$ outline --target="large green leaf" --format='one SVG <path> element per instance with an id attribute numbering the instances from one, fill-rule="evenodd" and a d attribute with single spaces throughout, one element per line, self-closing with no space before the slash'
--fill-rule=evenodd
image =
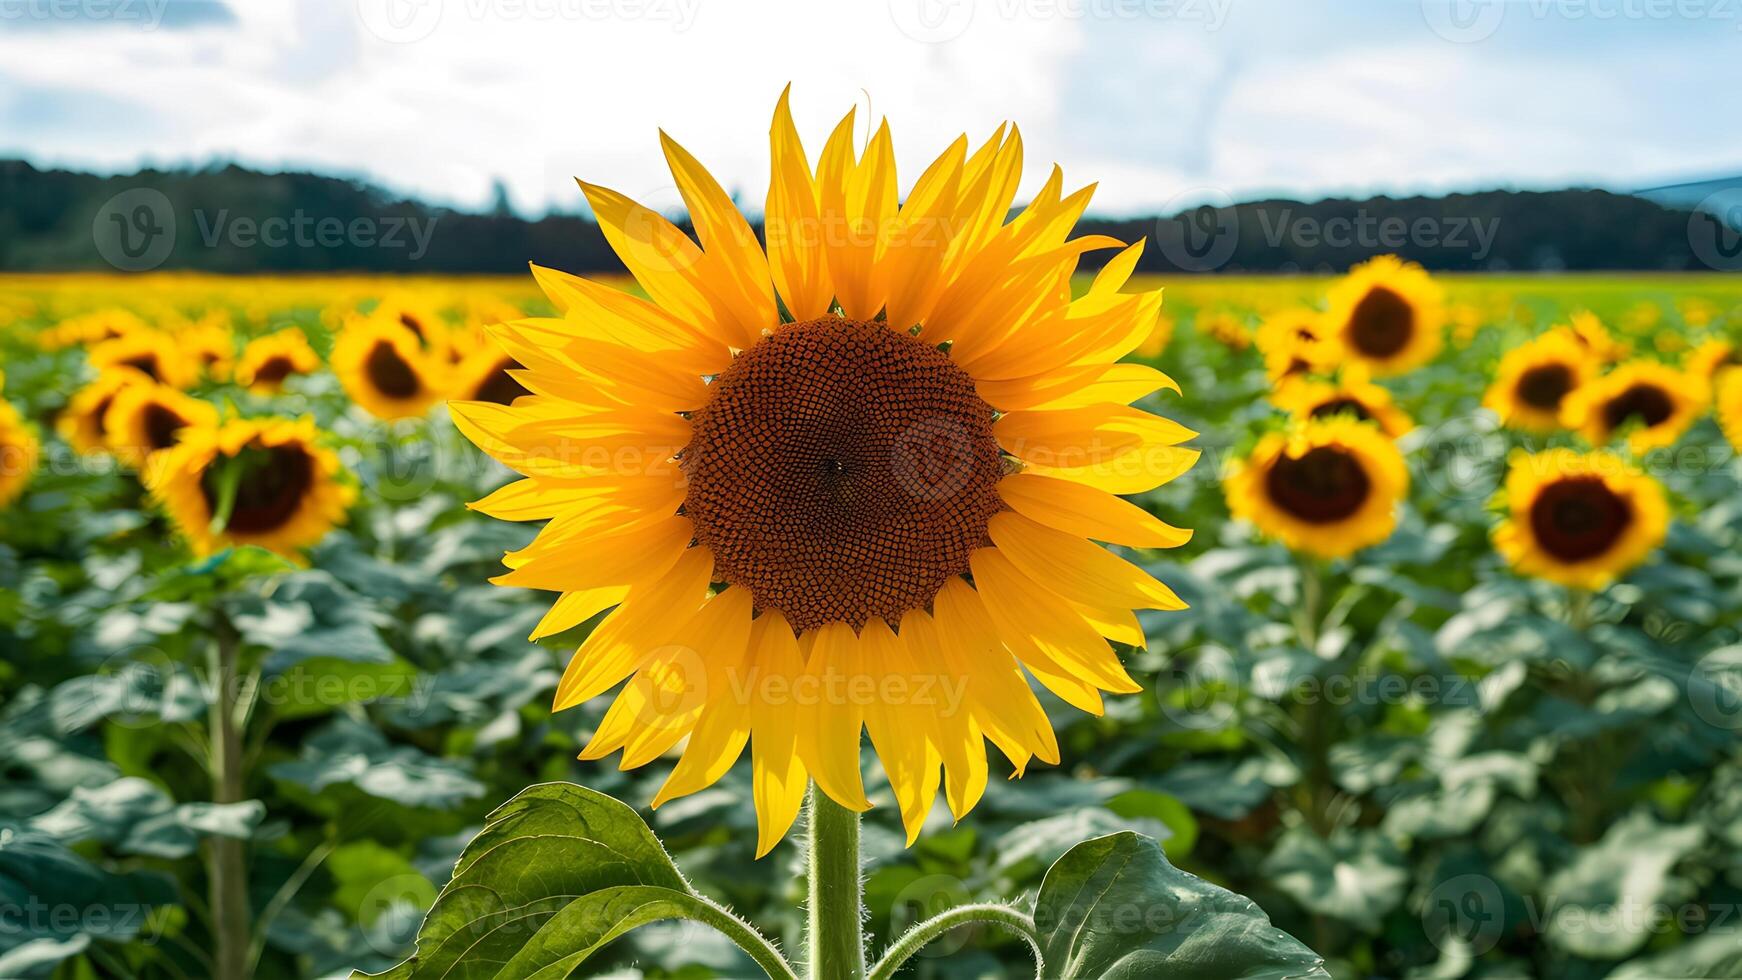
<path id="1" fill-rule="evenodd" d="M 1329 978 L 1318 955 L 1272 924 L 1252 901 L 1171 867 L 1157 842 L 1133 833 L 1119 833 L 1078 844 L 1048 870 L 1036 901 L 1035 921 L 1040 933 L 1046 976 L 1059 979 L 1137 980 L 1158 977 L 1174 980 L 1288 980 L 1292 978 Z"/>
<path id="2" fill-rule="evenodd" d="M 693 890 L 634 809 L 606 795 L 571 784 L 552 783 L 531 787 L 494 812 L 459 858 L 452 879 L 440 893 L 419 931 L 415 956 L 382 976 L 403 980 L 414 978 L 552 979 L 565 977 L 600 948 L 640 925 L 671 919 L 720 920 L 722 911 Z"/>
<path id="3" fill-rule="evenodd" d="M 1409 877 L 1397 848 L 1375 832 L 1345 831 L 1326 841 L 1302 826 L 1287 831 L 1262 866 L 1275 885 L 1310 911 L 1355 923 L 1368 931 L 1378 932 L 1381 919 L 1401 902 Z"/>

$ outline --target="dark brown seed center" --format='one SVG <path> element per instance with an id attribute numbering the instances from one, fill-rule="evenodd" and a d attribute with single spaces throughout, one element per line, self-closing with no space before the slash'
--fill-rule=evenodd
<path id="1" fill-rule="evenodd" d="M 1382 358 L 1394 356 L 1406 347 L 1413 335 L 1415 323 L 1413 309 L 1399 294 L 1384 286 L 1377 286 L 1370 289 L 1357 304 L 1352 314 L 1350 335 L 1352 344 L 1360 354 Z"/>
<path id="2" fill-rule="evenodd" d="M 1358 512 L 1366 502 L 1371 492 L 1371 481 L 1358 459 L 1346 450 L 1330 446 L 1314 447 L 1299 458 L 1279 457 L 1269 470 L 1266 479 L 1266 492 L 1276 506 L 1298 519 L 1311 523 L 1330 524 L 1346 519 Z"/>
<path id="3" fill-rule="evenodd" d="M 1564 478 L 1542 489 L 1531 508 L 1529 518 L 1534 537 L 1545 552 L 1560 561 L 1577 562 L 1591 559 L 1606 553 L 1622 536 L 1632 520 L 1632 509 L 1628 501 L 1613 492 L 1601 478 L 1593 476 Z"/>
<path id="4" fill-rule="evenodd" d="M 473 393 L 473 400 L 486 401 L 509 406 L 517 398 L 531 393 L 520 382 L 510 375 L 507 371 L 520 369 L 522 365 L 510 358 L 504 358 L 485 378 Z"/>
<path id="5" fill-rule="evenodd" d="M 1572 390 L 1574 379 L 1572 371 L 1565 364 L 1547 364 L 1530 368 L 1520 375 L 1516 388 L 1517 397 L 1523 402 L 1535 409 L 1551 411 L 1557 409 L 1566 395 Z"/>
<path id="6" fill-rule="evenodd" d="M 1669 394 L 1657 385 L 1644 383 L 1631 386 L 1603 405 L 1603 415 L 1605 426 L 1611 431 L 1617 430 L 1632 422 L 1637 422 L 1647 428 L 1659 425 L 1671 418 L 1674 413 L 1674 404 Z"/>
<path id="7" fill-rule="evenodd" d="M 237 534 L 258 535 L 271 532 L 289 523 L 299 510 L 306 495 L 313 485 L 315 470 L 313 458 L 300 445 L 285 445 L 268 448 L 253 444 L 241 450 L 239 464 L 243 466 L 226 530 Z M 209 511 L 215 514 L 221 505 L 225 460 L 220 456 L 204 471 L 201 488 Z"/>
<path id="8" fill-rule="evenodd" d="M 385 396 L 397 399 L 406 399 L 416 396 L 420 390 L 421 383 L 415 371 L 387 340 L 376 341 L 365 362 L 365 370 L 373 386 Z"/>
<path id="9" fill-rule="evenodd" d="M 187 425 L 187 421 L 180 415 L 167 407 L 153 403 L 146 407 L 143 414 L 143 428 L 147 443 L 152 450 L 160 450 L 173 446 L 178 433 Z"/>
<path id="10" fill-rule="evenodd" d="M 294 370 L 294 364 L 288 357 L 274 356 L 263 362 L 255 372 L 255 381 L 262 384 L 275 385 L 282 383 Z"/>
<path id="11" fill-rule="evenodd" d="M 859 628 L 872 616 L 895 624 L 905 611 L 925 608 L 949 577 L 967 572 L 971 552 L 987 541 L 987 523 L 1002 507 L 996 488 L 1004 467 L 992 431 L 993 411 L 977 394 L 971 378 L 938 349 L 880 323 L 825 318 L 784 326 L 738 356 L 716 381 L 707 404 L 692 417 L 693 437 L 680 456 L 689 484 L 683 512 L 694 522 L 696 541 L 712 550 L 719 579 L 750 589 L 758 608 L 779 610 L 798 631 L 841 620 Z"/>
<path id="12" fill-rule="evenodd" d="M 1312 418 L 1327 418 L 1339 415 L 1349 415 L 1361 421 L 1367 421 L 1372 418 L 1365 405 L 1356 399 L 1348 397 L 1337 397 L 1320 404 L 1310 412 Z"/>

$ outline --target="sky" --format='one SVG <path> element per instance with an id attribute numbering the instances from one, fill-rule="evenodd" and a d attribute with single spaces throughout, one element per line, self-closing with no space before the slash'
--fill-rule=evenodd
<path id="1" fill-rule="evenodd" d="M 1351 0 L 1322 4 L 1262 0 L 0 0 L 0 156 L 104 173 L 219 161 L 356 176 L 445 205 L 486 207 L 499 179 L 521 213 L 580 210 L 577 175 L 671 211 L 678 202 L 658 147 L 659 128 L 687 147 L 753 212 L 766 195 L 768 118 L 787 83 L 801 134 L 813 158 L 834 122 L 856 105 L 860 120 L 889 119 L 903 188 L 959 133 L 981 141 L 1004 119 L 1022 128 L 1026 196 L 1058 162 L 1070 186 L 1099 182 L 1092 211 L 1115 216 L 1275 195 L 1302 198 L 1576 186 L 1622 189 L 1742 173 L 1742 126 L 1736 126 L 1735 66 L 1742 61 L 1742 4 L 1734 0 Z"/>

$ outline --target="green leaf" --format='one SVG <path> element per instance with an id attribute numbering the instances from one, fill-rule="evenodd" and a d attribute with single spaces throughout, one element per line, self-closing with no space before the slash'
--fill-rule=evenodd
<path id="1" fill-rule="evenodd" d="M 459 766 L 410 746 L 391 744 L 384 735 L 361 721 L 340 715 L 305 743 L 301 759 L 270 765 L 269 773 L 317 794 L 331 785 L 349 783 L 367 794 L 411 806 L 451 808 L 468 799 L 482 795 L 485 787 Z"/>
<path id="2" fill-rule="evenodd" d="M 1048 871 L 1036 901 L 1035 922 L 1039 929 L 1046 976 L 1060 980 L 1136 980 L 1161 976 L 1174 980 L 1289 980 L 1293 978 L 1328 978 L 1319 956 L 1274 925 L 1252 901 L 1171 867 L 1157 842 L 1129 832 L 1086 841 L 1071 849 Z"/>
<path id="3" fill-rule="evenodd" d="M 1378 932 L 1381 919 L 1400 903 L 1408 883 L 1408 874 L 1396 848 L 1376 833 L 1344 832 L 1327 842 L 1306 828 L 1296 828 L 1286 832 L 1262 867 L 1277 887 L 1296 900 L 1305 909 L 1351 922 L 1371 932 Z"/>
<path id="4" fill-rule="evenodd" d="M 552 783 L 531 787 L 491 814 L 483 830 L 467 846 L 419 931 L 415 956 L 382 976 L 403 980 L 414 978 L 472 978 L 561 980 L 603 946 L 639 926 L 666 919 L 693 919 L 718 925 L 727 914 L 691 889 L 656 837 L 632 808 L 606 795 L 571 784 Z"/>
<path id="5" fill-rule="evenodd" d="M 1613 824 L 1598 843 L 1584 849 L 1573 863 L 1552 877 L 1546 891 L 1557 900 L 1545 928 L 1549 944 L 1570 953 L 1592 959 L 1619 959 L 1638 951 L 1653 935 L 1654 921 L 1652 913 L 1668 892 L 1670 868 L 1704 842 L 1705 829 L 1697 825 L 1673 826 L 1660 824 L 1642 809 Z"/>

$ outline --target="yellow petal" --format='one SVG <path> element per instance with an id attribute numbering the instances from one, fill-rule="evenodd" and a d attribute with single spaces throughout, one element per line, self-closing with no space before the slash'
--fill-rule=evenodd
<path id="1" fill-rule="evenodd" d="M 928 666 L 936 681 L 931 708 L 931 727 L 928 734 L 935 742 L 944 765 L 946 797 L 952 813 L 958 820 L 971 810 L 985 791 L 989 773 L 981 726 L 975 718 L 968 687 L 979 681 L 966 667 L 962 660 L 946 651 L 935 620 L 920 609 L 904 614 L 898 639 L 906 648 L 908 662 L 923 670 Z"/>
<path id="2" fill-rule="evenodd" d="M 1051 725 L 1012 656 L 998 636 L 990 615 L 977 592 L 959 577 L 950 578 L 933 601 L 939 638 L 948 660 L 976 681 L 968 691 L 974 714 L 985 733 L 1021 773 L 1032 755 L 1054 765 L 1060 761 L 1056 739 Z"/>
<path id="3" fill-rule="evenodd" d="M 661 131 L 661 141 L 668 164 L 704 249 L 705 262 L 700 271 L 708 278 L 713 293 L 730 307 L 745 348 L 760 338 L 763 329 L 771 329 L 779 323 L 767 260 L 753 231 L 724 190 L 693 156 Z"/>
<path id="4" fill-rule="evenodd" d="M 794 699 L 794 685 L 806 672 L 796 639 L 780 612 L 767 610 L 754 621 L 751 635 L 752 661 L 759 678 L 767 678 L 767 688 L 754 688 L 751 744 L 753 768 L 752 792 L 758 819 L 757 858 L 763 857 L 787 833 L 800 811 L 810 779 L 798 752 L 799 708 Z"/>
<path id="5" fill-rule="evenodd" d="M 1088 711 L 1096 714 L 1100 708 L 1099 694 L 1091 695 L 1092 687 L 1121 694 L 1142 690 L 1126 671 L 1104 639 L 1067 602 L 1028 577 L 996 548 L 983 548 L 974 552 L 970 560 L 976 586 L 1000 636 L 1030 670 L 1055 693 Z M 1052 687 L 1055 678 L 1066 682 L 1063 691 Z"/>
<path id="6" fill-rule="evenodd" d="M 1077 603 L 1097 608 L 1116 606 L 1176 610 L 1185 608 L 1185 604 L 1166 586 L 1152 578 L 1147 572 L 1084 538 L 1051 528 L 1012 511 L 996 514 L 988 524 L 988 533 L 998 550 L 1031 579 L 1045 583 L 1047 589 Z"/>
<path id="7" fill-rule="evenodd" d="M 604 610 L 622 602 L 628 592 L 628 586 L 607 586 L 563 593 L 529 635 L 528 640 L 533 641 L 570 629 Z"/>
<path id="8" fill-rule="evenodd" d="M 861 661 L 878 688 L 865 705 L 865 727 L 897 799 L 910 846 L 916 840 L 938 792 L 940 757 L 930 735 L 930 708 L 913 703 L 920 697 L 921 670 L 909 660 L 906 648 L 882 619 L 873 617 L 860 633 Z M 935 673 L 928 671 L 923 675 L 935 680 Z"/>
<path id="9" fill-rule="evenodd" d="M 804 694 L 812 703 L 799 705 L 806 722 L 799 734 L 799 754 L 818 786 L 834 800 L 847 808 L 864 811 L 872 805 L 865 796 L 860 765 L 861 732 L 864 714 L 863 695 L 864 671 L 860 668 L 859 639 L 848 624 L 837 622 L 824 625 L 816 631 L 802 683 Z"/>
<path id="10" fill-rule="evenodd" d="M 790 314 L 801 322 L 826 315 L 835 292 L 828 274 L 816 184 L 795 127 L 789 107 L 790 84 L 780 97 L 770 131 L 770 142 L 772 171 L 765 212 L 765 226 L 771 274 L 780 297 Z"/>
<path id="11" fill-rule="evenodd" d="M 603 693 L 634 671 L 649 652 L 664 641 L 656 630 L 668 629 L 671 623 L 686 621 L 705 601 L 714 563 L 707 549 L 698 547 L 687 550 L 666 574 L 632 585 L 622 604 L 594 629 L 566 667 L 555 694 L 552 712 L 565 710 Z"/>
<path id="12" fill-rule="evenodd" d="M 1192 531 L 1167 525 L 1142 508 L 1096 488 L 1080 483 L 1025 472 L 1004 477 L 998 488 L 1001 498 L 1019 514 L 1061 531 L 1096 540 L 1133 547 L 1154 548 L 1178 547 L 1190 540 Z"/>

